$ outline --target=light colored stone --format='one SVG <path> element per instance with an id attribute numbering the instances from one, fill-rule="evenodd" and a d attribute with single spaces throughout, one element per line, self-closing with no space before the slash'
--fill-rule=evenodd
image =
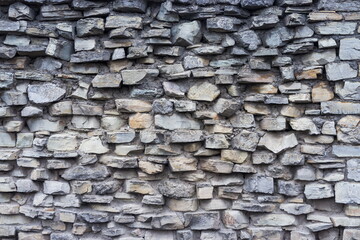
<path id="1" fill-rule="evenodd" d="M 176 172 L 195 171 L 197 170 L 197 165 L 198 161 L 196 158 L 192 157 L 181 156 L 177 156 L 175 157 L 170 157 L 169 160 L 168 158 L 171 171 Z"/>
<path id="2" fill-rule="evenodd" d="M 153 120 L 152 115 L 144 113 L 138 113 L 131 115 L 129 118 L 129 126 L 134 129 L 144 129 L 148 128 L 153 124 Z"/>
<path id="3" fill-rule="evenodd" d="M 46 104 L 57 101 L 64 97 L 66 92 L 64 89 L 59 87 L 54 84 L 50 83 L 45 83 L 47 84 L 37 85 L 29 85 L 28 90 L 27 89 L 28 93 L 29 100 L 35 103 L 40 104 Z"/>
<path id="4" fill-rule="evenodd" d="M 326 74 L 328 80 L 331 81 L 335 81 L 347 79 L 351 78 L 355 78 L 358 74 L 357 65 L 355 69 L 348 63 L 346 62 L 341 62 L 339 63 L 330 63 L 325 66 Z"/>
<path id="5" fill-rule="evenodd" d="M 334 93 L 327 82 L 320 82 L 313 86 L 311 94 L 312 102 L 323 102 L 328 101 L 334 98 Z"/>
<path id="6" fill-rule="evenodd" d="M 252 217 L 251 219 L 253 222 L 255 226 L 266 226 L 283 227 L 287 226 L 296 225 L 297 223 L 296 218 L 292 215 L 287 214 L 283 214 L 271 213 L 272 214 L 261 215 Z"/>
<path id="7" fill-rule="evenodd" d="M 121 82 L 122 82 L 122 78 L 120 74 L 97 74 L 92 81 L 92 83 L 93 87 L 100 88 L 117 88 L 119 87 Z"/>
<path id="8" fill-rule="evenodd" d="M 69 194 L 70 192 L 70 186 L 67 182 L 53 181 L 45 181 L 43 187 L 44 185 L 44 190 L 42 191 L 46 194 L 53 195 L 62 195 Z"/>
<path id="9" fill-rule="evenodd" d="M 91 137 L 93 138 L 86 139 L 82 141 L 79 147 L 79 151 L 86 153 L 103 154 L 108 152 L 109 150 L 108 148 L 104 146 L 100 138 L 98 137 Z"/>
<path id="10" fill-rule="evenodd" d="M 274 153 L 279 153 L 284 150 L 295 147 L 298 143 L 296 136 L 292 133 L 291 134 L 279 133 L 267 133 L 260 139 L 259 144 L 259 146 L 263 146 L 265 147 Z"/>
<path id="11" fill-rule="evenodd" d="M 326 102 L 322 102 L 321 105 L 321 112 L 324 114 L 360 114 L 360 104 L 358 103 L 349 102 L 333 101 L 330 101 Z"/>
<path id="12" fill-rule="evenodd" d="M 203 83 L 198 83 L 192 86 L 189 90 L 187 94 L 188 98 L 192 100 L 203 101 L 208 101 L 210 102 L 214 100 L 220 95 L 220 91 L 217 86 L 212 84 L 208 82 L 201 82 Z"/>
<path id="13" fill-rule="evenodd" d="M 337 82 L 335 86 L 335 91 L 338 96 L 342 99 L 349 100 L 360 100 L 360 84 L 359 82 L 345 81 L 343 82 Z"/>
<path id="14" fill-rule="evenodd" d="M 335 184 L 335 202 L 339 203 L 348 204 L 360 204 L 360 199 L 359 195 L 360 191 L 360 183 L 354 182 L 339 182 Z"/>
<path id="15" fill-rule="evenodd" d="M 201 126 L 199 122 L 193 119 L 186 117 L 186 115 L 182 114 L 174 113 L 174 114 L 170 116 L 164 115 L 155 115 L 155 126 L 169 130 L 184 129 L 193 129 L 195 130 L 200 129 Z"/>
<path id="16" fill-rule="evenodd" d="M 309 118 L 302 117 L 302 118 L 291 119 L 290 121 L 290 125 L 294 131 L 309 131 L 309 134 L 312 135 L 316 135 L 320 134 L 320 132 L 319 130 L 311 119 Z"/>
<path id="17" fill-rule="evenodd" d="M 360 59 L 360 51 L 357 46 L 359 45 L 360 41 L 360 39 L 356 38 L 345 38 L 340 40 L 340 45 L 339 56 L 341 60 L 356 60 Z"/>
<path id="18" fill-rule="evenodd" d="M 120 112 L 135 112 L 139 113 L 144 112 L 150 112 L 152 109 L 152 105 L 148 102 L 140 100 L 132 99 L 116 99 L 115 101 L 117 109 Z"/>
<path id="19" fill-rule="evenodd" d="M 75 135 L 68 134 L 64 133 L 60 134 L 51 135 L 48 140 L 47 145 L 47 149 L 50 151 L 73 151 L 77 149 L 78 143 Z"/>
<path id="20" fill-rule="evenodd" d="M 333 188 L 331 184 L 312 183 L 305 185 L 305 190 L 304 192 L 307 199 L 321 199 L 330 198 L 334 196 L 334 192 Z"/>

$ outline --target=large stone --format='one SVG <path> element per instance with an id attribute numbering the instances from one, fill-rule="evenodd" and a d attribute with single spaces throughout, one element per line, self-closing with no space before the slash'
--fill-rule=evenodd
<path id="1" fill-rule="evenodd" d="M 318 25 L 315 27 L 315 31 L 317 34 L 326 35 L 347 35 L 354 34 L 357 25 L 355 23 L 351 22 L 326 22 L 328 23 Z"/>
<path id="2" fill-rule="evenodd" d="M 217 86 L 210 83 L 206 81 L 206 82 L 197 83 L 190 88 L 187 94 L 188 98 L 192 100 L 202 101 L 206 101 L 210 102 L 214 100 L 220 95 L 220 91 Z"/>
<path id="3" fill-rule="evenodd" d="M 82 37 L 84 37 L 98 35 L 104 34 L 103 33 L 105 29 L 104 24 L 104 20 L 101 18 L 84 18 L 86 19 L 81 19 L 77 21 L 76 28 L 77 32 L 77 36 Z"/>
<path id="4" fill-rule="evenodd" d="M 321 105 L 321 112 L 324 114 L 334 114 L 338 115 L 341 114 L 360 114 L 360 105 L 359 103 L 347 102 L 333 101 L 329 101 L 327 102 L 322 102 Z"/>
<path id="5" fill-rule="evenodd" d="M 95 76 L 95 77 L 92 81 L 92 83 L 93 87 L 100 88 L 117 88 L 119 87 L 121 82 L 122 82 L 122 78 L 120 74 L 99 74 Z"/>
<path id="6" fill-rule="evenodd" d="M 100 158 L 99 162 L 113 168 L 120 168 L 118 169 L 127 168 L 137 168 L 138 166 L 138 164 L 137 157 L 122 157 L 110 155 L 102 155 Z"/>
<path id="7" fill-rule="evenodd" d="M 189 226 L 191 230 L 204 230 L 219 229 L 220 227 L 220 216 L 219 212 L 201 212 L 197 213 L 186 213 L 184 214 L 185 220 L 185 227 Z"/>
<path id="8" fill-rule="evenodd" d="M 360 41 L 360 39 L 356 38 L 345 38 L 340 40 L 340 45 L 339 56 L 341 60 L 359 60 L 360 58 L 360 51 L 357 46 L 359 45 Z"/>
<path id="9" fill-rule="evenodd" d="M 351 159 L 347 161 L 347 178 L 351 180 L 358 181 L 360 181 L 360 159 Z"/>
<path id="10" fill-rule="evenodd" d="M 290 121 L 290 125 L 293 130 L 298 131 L 308 131 L 310 135 L 316 135 L 320 134 L 320 132 L 313 121 L 309 118 L 302 117 L 302 118 L 291 119 Z"/>
<path id="11" fill-rule="evenodd" d="M 263 146 L 265 147 L 274 153 L 279 153 L 284 150 L 295 147 L 298 143 L 295 134 L 291 133 L 267 133 L 260 139 L 259 144 L 259 146 Z"/>
<path id="12" fill-rule="evenodd" d="M 356 116 L 345 116 L 339 120 L 336 127 L 337 131 L 337 137 L 338 141 L 348 143 L 359 144 L 360 142 L 360 135 L 359 137 L 360 130 L 360 126 L 358 125 L 360 121 L 360 117 Z"/>
<path id="13" fill-rule="evenodd" d="M 245 178 L 244 190 L 248 192 L 264 193 L 271 194 L 274 192 L 274 182 L 273 178 L 264 176 L 262 175 L 255 175 Z"/>
<path id="14" fill-rule="evenodd" d="M 173 27 L 172 27 L 171 31 L 172 35 L 172 42 L 175 44 L 183 46 L 187 46 L 192 45 L 199 42 L 201 37 L 201 23 L 198 21 L 194 21 L 190 22 L 187 22 L 178 24 Z"/>
<path id="15" fill-rule="evenodd" d="M 50 38 L 49 43 L 45 51 L 45 54 L 49 56 L 58 58 L 62 60 L 69 61 L 72 53 L 73 53 L 74 50 L 73 43 L 74 42 L 63 39 L 60 39 Z"/>
<path id="16" fill-rule="evenodd" d="M 253 222 L 255 226 L 270 226 L 279 227 L 295 225 L 297 224 L 296 218 L 292 215 L 288 214 L 274 213 L 270 213 L 272 214 L 261 215 L 255 216 L 251 219 Z"/>
<path id="17" fill-rule="evenodd" d="M 334 192 L 333 188 L 331 184 L 314 183 L 310 183 L 305 186 L 305 190 L 304 193 L 307 199 L 321 199 L 330 198 L 334 196 Z"/>
<path id="18" fill-rule="evenodd" d="M 327 79 L 331 81 L 343 80 L 346 79 L 353 78 L 357 77 L 358 73 L 357 67 L 356 69 L 352 68 L 350 64 L 345 62 L 340 62 L 342 63 L 330 63 L 325 66 Z"/>
<path id="19" fill-rule="evenodd" d="M 222 173 L 226 174 L 227 173 L 231 173 L 234 165 L 233 163 L 226 161 L 220 160 L 216 158 L 211 158 L 207 159 L 204 159 L 199 162 L 199 168 L 202 170 L 210 172 L 218 173 Z"/>
<path id="20" fill-rule="evenodd" d="M 67 182 L 53 181 L 45 181 L 44 184 L 44 192 L 45 194 L 54 195 L 62 195 L 69 194 L 70 192 L 70 186 Z"/>
<path id="21" fill-rule="evenodd" d="M 313 52 L 306 54 L 301 57 L 301 60 L 304 65 L 324 65 L 331 62 L 334 62 L 336 57 L 336 53 L 335 49 L 331 49 L 320 52 Z"/>
<path id="22" fill-rule="evenodd" d="M 96 165 L 94 166 L 75 166 L 64 171 L 65 172 L 61 175 L 63 179 L 69 180 L 100 180 L 105 178 L 110 175 L 110 173 L 106 167 L 102 165 Z"/>
<path id="23" fill-rule="evenodd" d="M 143 0 L 129 0 L 131 1 L 125 0 L 116 0 L 113 5 L 114 9 L 114 10 L 122 12 L 132 12 L 145 13 L 147 5 L 147 1 Z"/>
<path id="24" fill-rule="evenodd" d="M 57 101 L 64 97 L 66 93 L 65 89 L 59 87 L 54 84 L 50 83 L 44 83 L 46 84 L 38 85 L 29 85 L 28 90 L 28 94 L 29 100 L 35 103 L 40 104 L 46 104 Z"/>
<path id="25" fill-rule="evenodd" d="M 139 112 L 137 113 L 144 112 L 150 112 L 152 109 L 152 105 L 148 102 L 140 100 L 130 99 L 116 99 L 115 101 L 117 109 L 120 112 Z"/>
<path id="26" fill-rule="evenodd" d="M 258 144 L 260 138 L 256 132 L 252 132 L 247 130 L 244 130 L 242 131 L 232 139 L 232 146 L 237 149 L 241 149 L 240 150 L 253 152 L 255 151 Z"/>
<path id="27" fill-rule="evenodd" d="M 144 181 L 136 180 L 126 180 L 125 183 L 125 192 L 130 193 L 136 193 L 145 195 L 150 194 L 154 194 L 155 192 L 155 191 L 148 182 Z"/>
<path id="28" fill-rule="evenodd" d="M 141 17 L 137 16 L 131 16 L 120 14 L 119 15 L 115 15 L 109 16 L 106 18 L 105 28 L 111 28 L 109 29 L 116 28 L 127 28 L 142 29 L 142 23 L 143 19 Z"/>
<path id="29" fill-rule="evenodd" d="M 360 100 L 360 84 L 359 82 L 345 81 L 344 82 L 340 82 L 336 83 L 335 87 L 335 91 L 338 96 L 342 99 L 349 100 Z"/>
<path id="30" fill-rule="evenodd" d="M 222 215 L 222 220 L 226 228 L 235 229 L 241 229 L 245 228 L 249 226 L 249 218 L 243 212 L 235 210 L 225 210 Z"/>
<path id="31" fill-rule="evenodd" d="M 241 31 L 234 34 L 235 36 L 235 38 L 239 44 L 249 50 L 256 50 L 261 44 L 261 40 L 254 30 L 246 30 L 245 31 Z"/>
<path id="32" fill-rule="evenodd" d="M 75 135 L 68 134 L 64 133 L 60 134 L 58 134 L 52 135 L 50 136 L 47 142 L 47 149 L 50 151 L 73 151 L 77 149 L 78 143 Z"/>
<path id="33" fill-rule="evenodd" d="M 170 115 L 172 116 L 162 115 L 155 115 L 155 126 L 165 129 L 169 130 L 184 129 L 192 129 L 196 130 L 201 128 L 201 126 L 199 122 L 195 120 L 189 118 L 182 114 L 174 113 L 176 114 Z"/>
<path id="34" fill-rule="evenodd" d="M 197 169 L 197 165 L 198 161 L 196 158 L 192 157 L 180 156 L 175 156 L 177 157 L 172 157 L 168 158 L 170 168 L 172 172 L 177 172 L 196 171 Z"/>
<path id="35" fill-rule="evenodd" d="M 349 0 L 320 0 L 318 8 L 321 9 L 333 11 L 360 11 L 360 2 Z"/>
<path id="36" fill-rule="evenodd" d="M 43 131 L 56 132 L 62 131 L 65 127 L 65 125 L 64 121 L 57 120 L 53 121 L 47 119 L 37 118 L 33 118 L 28 120 L 27 121 L 27 125 L 29 128 L 31 132 Z"/>
<path id="37" fill-rule="evenodd" d="M 86 139 L 82 141 L 79 147 L 79 151 L 90 154 L 92 153 L 95 154 L 103 154 L 108 152 L 109 150 L 108 148 L 103 145 L 101 139 L 98 137 L 91 137 L 93 138 Z"/>
<path id="38" fill-rule="evenodd" d="M 159 192 L 163 195 L 167 197 L 174 198 L 188 198 L 192 197 L 195 193 L 195 185 L 190 184 L 186 182 L 182 181 L 178 179 L 167 179 L 158 184 L 158 188 Z"/>
<path id="39" fill-rule="evenodd" d="M 360 183 L 352 182 L 339 182 L 335 184 L 335 202 L 345 204 L 360 204 Z"/>

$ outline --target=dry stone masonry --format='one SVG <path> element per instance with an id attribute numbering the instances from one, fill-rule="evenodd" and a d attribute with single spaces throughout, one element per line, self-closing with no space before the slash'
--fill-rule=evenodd
<path id="1" fill-rule="evenodd" d="M 349 0 L 0 0 L 0 239 L 5 240 L 330 240 L 360 240 L 360 1 Z"/>

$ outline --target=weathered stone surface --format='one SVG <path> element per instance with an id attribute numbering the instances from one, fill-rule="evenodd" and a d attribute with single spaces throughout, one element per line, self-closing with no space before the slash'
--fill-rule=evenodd
<path id="1" fill-rule="evenodd" d="M 178 45 L 185 46 L 191 45 L 196 43 L 200 41 L 201 35 L 201 25 L 199 21 L 191 21 L 193 22 L 181 23 L 179 24 L 174 26 L 171 30 L 172 36 L 172 41 L 173 43 Z"/>
<path id="2" fill-rule="evenodd" d="M 106 167 L 102 165 L 96 165 L 94 166 L 75 166 L 64 171 L 65 172 L 61 175 L 63 179 L 70 180 L 96 180 L 103 179 L 110 175 L 110 173 Z"/>
<path id="3" fill-rule="evenodd" d="M 172 198 L 188 198 L 192 197 L 195 193 L 195 186 L 193 185 L 177 179 L 172 180 L 170 179 L 168 180 L 162 181 L 158 186 L 158 188 L 159 192 L 165 196 Z"/>
<path id="4" fill-rule="evenodd" d="M 65 134 L 56 134 L 51 136 L 50 136 L 47 142 L 47 149 L 50 151 L 72 151 L 76 150 L 78 145 L 77 140 L 75 135 Z"/>
<path id="5" fill-rule="evenodd" d="M 249 50 L 256 50 L 261 43 L 261 40 L 258 35 L 254 31 L 250 30 L 245 30 L 247 31 L 242 31 L 235 34 L 235 39 L 245 48 Z"/>
<path id="6" fill-rule="evenodd" d="M 122 82 L 122 79 L 120 74 L 99 74 L 95 76 L 95 77 L 92 81 L 92 85 L 97 88 L 115 88 L 119 87 L 121 82 Z"/>
<path id="7" fill-rule="evenodd" d="M 356 46 L 359 44 L 360 40 L 360 39 L 356 38 L 345 38 L 340 40 L 340 45 L 339 56 L 341 60 L 355 60 L 360 59 L 360 52 L 357 48 Z"/>
<path id="8" fill-rule="evenodd" d="M 274 4 L 274 0 L 262 0 L 258 1 L 254 0 L 243 0 L 241 1 L 241 5 L 243 8 L 250 9 L 254 9 L 268 7 L 272 6 Z"/>
<path id="9" fill-rule="evenodd" d="M 185 220 L 185 226 L 189 226 L 192 230 L 204 230 L 219 229 L 220 218 L 220 214 L 217 212 L 207 212 L 203 213 L 186 213 L 184 214 Z"/>
<path id="10" fill-rule="evenodd" d="M 327 102 L 322 102 L 321 105 L 321 112 L 324 114 L 360 114 L 360 104 L 356 103 L 349 102 L 331 101 Z"/>
<path id="11" fill-rule="evenodd" d="M 293 215 L 285 214 L 278 214 L 274 213 L 272 214 L 268 214 L 261 216 L 254 217 L 253 216 L 252 221 L 254 221 L 254 224 L 258 226 L 272 226 L 276 227 L 287 226 L 296 225 L 296 219 Z"/>
<path id="12" fill-rule="evenodd" d="M 103 33 L 105 29 L 104 24 L 104 20 L 101 18 L 87 18 L 85 19 L 81 19 L 77 21 L 76 29 L 78 38 L 79 37 L 84 37 L 98 35 L 104 34 Z"/>
<path id="13" fill-rule="evenodd" d="M 194 85 L 190 88 L 187 94 L 188 98 L 192 100 L 205 101 L 212 101 L 218 97 L 220 93 L 220 92 L 217 86 L 212 84 L 208 82 L 203 82 Z"/>
<path id="14" fill-rule="evenodd" d="M 354 78 L 358 75 L 357 67 L 356 69 L 352 68 L 350 64 L 345 62 L 340 62 L 342 63 L 330 63 L 325 66 L 327 77 L 328 80 L 333 81 L 341 80 L 345 79 Z"/>
<path id="15" fill-rule="evenodd" d="M 359 195 L 360 188 L 360 184 L 355 182 L 339 182 L 335 184 L 335 202 L 339 203 L 348 204 L 359 204 L 360 200 Z"/>
<path id="16" fill-rule="evenodd" d="M 247 130 L 243 130 L 243 131 L 234 137 L 232 142 L 232 146 L 237 149 L 241 149 L 240 150 L 253 152 L 255 151 L 258 144 L 260 138 L 257 133 L 248 131 Z"/>
<path id="17" fill-rule="evenodd" d="M 332 185 L 328 184 L 314 183 L 310 183 L 312 184 L 308 184 L 305 186 L 305 190 L 304 192 L 307 199 L 319 199 L 330 198 L 334 196 L 334 191 Z"/>
<path id="18" fill-rule="evenodd" d="M 117 99 L 115 100 L 116 106 L 118 111 L 123 112 L 147 112 L 151 111 L 152 107 L 152 105 L 148 102 L 140 100 L 130 99 Z"/>
<path id="19" fill-rule="evenodd" d="M 176 113 L 170 116 L 162 115 L 155 115 L 155 126 L 166 129 L 170 130 L 181 129 L 193 129 L 195 130 L 200 129 L 201 126 L 199 122 L 193 119 L 187 118 L 185 115 Z"/>
<path id="20" fill-rule="evenodd" d="M 355 24 L 351 22 L 329 22 L 324 24 L 318 25 L 315 28 L 315 32 L 322 35 L 349 35 L 354 33 L 356 29 L 356 24 Z"/>
<path id="21" fill-rule="evenodd" d="M 265 193 L 272 194 L 274 191 L 274 182 L 273 178 L 259 175 L 255 175 L 244 179 L 246 180 L 245 181 L 244 189 L 245 191 L 250 192 Z"/>
<path id="22" fill-rule="evenodd" d="M 54 84 L 50 83 L 45 83 L 47 84 L 37 85 L 29 85 L 28 90 L 27 89 L 28 93 L 29 100 L 35 103 L 40 104 L 46 104 L 57 101 L 64 97 L 66 93 L 65 89 L 58 87 Z"/>
<path id="23" fill-rule="evenodd" d="M 70 186 L 67 182 L 53 181 L 45 181 L 44 184 L 44 192 L 45 194 L 56 195 L 62 195 L 69 194 L 70 192 Z"/>
<path id="24" fill-rule="evenodd" d="M 295 147 L 298 143 L 298 142 L 295 135 L 293 134 L 285 134 L 271 133 L 266 133 L 260 140 L 258 145 L 263 146 L 274 153 L 279 153 L 284 150 Z"/>
<path id="25" fill-rule="evenodd" d="M 360 96 L 359 91 L 360 84 L 358 82 L 344 81 L 345 82 L 340 82 L 335 85 L 335 91 L 338 96 L 342 99 L 349 100 L 360 100 Z"/>

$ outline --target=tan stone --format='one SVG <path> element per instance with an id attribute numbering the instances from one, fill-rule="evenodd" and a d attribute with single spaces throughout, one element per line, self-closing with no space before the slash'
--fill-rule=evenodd
<path id="1" fill-rule="evenodd" d="M 250 155 L 248 152 L 237 150 L 222 150 L 221 153 L 221 160 L 228 161 L 230 161 L 234 163 L 240 164 L 244 162 L 249 159 Z"/>
<path id="2" fill-rule="evenodd" d="M 249 113 L 257 115 L 267 115 L 271 114 L 271 109 L 267 106 L 263 104 L 245 103 L 244 105 L 244 109 Z"/>
<path id="3" fill-rule="evenodd" d="M 250 86 L 248 89 L 249 91 L 262 94 L 276 94 L 278 92 L 278 88 L 274 86 L 271 84 L 257 84 L 259 85 Z"/>
<path id="4" fill-rule="evenodd" d="M 164 165 L 162 164 L 155 163 L 148 161 L 139 161 L 139 168 L 144 172 L 148 174 L 154 174 L 161 173 L 164 169 Z"/>
<path id="5" fill-rule="evenodd" d="M 339 21 L 343 19 L 343 16 L 340 14 L 333 11 L 320 11 L 318 12 L 313 12 L 309 13 L 308 18 L 309 22 L 327 21 Z"/>
<path id="6" fill-rule="evenodd" d="M 168 199 L 167 204 L 167 205 L 172 211 L 183 212 L 196 211 L 198 207 L 198 201 L 197 199 L 189 198 L 183 198 L 181 199 Z"/>
<path id="7" fill-rule="evenodd" d="M 150 112 L 152 109 L 152 104 L 151 104 L 148 102 L 140 100 L 132 99 L 116 99 L 115 101 L 117 109 L 120 112 L 134 112 L 138 113 L 143 112 Z"/>
<path id="8" fill-rule="evenodd" d="M 135 114 L 130 116 L 129 119 L 129 126 L 134 129 L 143 129 L 148 128 L 153 124 L 153 120 L 152 115 L 143 113 L 137 113 Z"/>
<path id="9" fill-rule="evenodd" d="M 169 160 L 168 158 L 171 170 L 171 171 L 176 172 L 195 171 L 197 170 L 197 164 L 198 162 L 196 158 L 192 157 L 181 156 L 177 156 L 175 157 L 170 157 Z"/>
<path id="10" fill-rule="evenodd" d="M 281 115 L 289 117 L 298 117 L 302 116 L 304 112 L 304 108 L 299 106 L 293 105 L 285 105 L 287 106 L 283 106 L 281 110 Z"/>
<path id="11" fill-rule="evenodd" d="M 155 191 L 148 182 L 139 180 L 126 180 L 125 183 L 125 192 L 130 193 L 136 193 L 145 195 L 148 194 L 154 194 L 155 192 Z"/>
<path id="12" fill-rule="evenodd" d="M 318 82 L 312 89 L 312 102 L 321 102 L 328 101 L 334 98 L 334 93 L 327 82 Z"/>
<path id="13" fill-rule="evenodd" d="M 321 78 L 323 71 L 323 69 L 321 68 L 316 67 L 312 67 L 309 69 L 304 69 L 301 71 L 296 73 L 295 76 L 297 80 L 313 80 Z"/>
<path id="14" fill-rule="evenodd" d="M 204 101 L 208 101 L 210 102 L 214 100 L 220 95 L 220 91 L 217 86 L 206 81 L 207 82 L 198 83 L 192 86 L 189 90 L 187 94 L 188 98 L 192 100 Z"/>

